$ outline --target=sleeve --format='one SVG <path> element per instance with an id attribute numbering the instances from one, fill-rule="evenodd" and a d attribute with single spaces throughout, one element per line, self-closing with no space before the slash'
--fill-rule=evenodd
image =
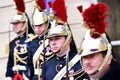
<path id="1" fill-rule="evenodd" d="M 8 77 L 13 77 L 14 73 L 12 69 L 12 68 L 14 65 L 14 58 L 13 54 L 14 50 L 13 52 L 13 45 L 12 47 L 10 42 L 10 52 L 9 53 L 7 65 L 6 72 L 5 76 Z"/>
<path id="2" fill-rule="evenodd" d="M 31 42 L 28 46 L 28 61 L 27 59 L 28 67 L 27 65 L 29 72 L 30 70 L 30 80 L 32 80 L 32 79 L 34 75 L 34 69 L 33 62 L 32 57 L 33 59 L 32 53 L 31 49 L 32 51 L 32 46 Z"/>

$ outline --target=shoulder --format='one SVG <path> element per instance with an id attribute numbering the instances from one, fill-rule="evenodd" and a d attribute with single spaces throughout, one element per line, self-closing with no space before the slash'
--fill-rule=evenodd
<path id="1" fill-rule="evenodd" d="M 120 71 L 120 63 L 119 63 L 116 61 L 112 60 L 110 67 L 113 71 Z"/>
<path id="2" fill-rule="evenodd" d="M 33 34 L 28 34 L 28 39 L 24 41 L 28 43 L 30 42 L 36 38 L 37 38 L 37 36 Z"/>
<path id="3" fill-rule="evenodd" d="M 10 43 L 10 44 L 14 44 L 18 39 L 18 37 L 15 37 Z"/>
<path id="4" fill-rule="evenodd" d="M 119 76 L 120 72 L 120 64 L 118 62 L 114 61 L 111 62 L 113 63 L 111 63 L 109 71 L 99 80 L 115 80 L 119 79 L 120 74 Z"/>
<path id="5" fill-rule="evenodd" d="M 46 59 L 45 64 L 49 65 L 49 63 L 50 65 L 52 61 L 53 65 L 56 60 L 56 56 L 54 54 L 52 55 L 48 58 Z"/>
<path id="6" fill-rule="evenodd" d="M 70 59 L 74 58 L 74 57 L 77 53 L 70 51 L 69 53 L 69 57 Z"/>

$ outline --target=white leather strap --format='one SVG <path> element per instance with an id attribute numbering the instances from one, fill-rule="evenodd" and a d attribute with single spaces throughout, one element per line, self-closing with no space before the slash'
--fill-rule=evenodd
<path id="1" fill-rule="evenodd" d="M 36 68 L 34 72 L 36 72 L 34 74 L 38 75 L 39 74 L 39 70 L 37 69 Z"/>
<path id="2" fill-rule="evenodd" d="M 26 66 L 17 65 L 12 68 L 13 71 L 22 70 L 26 70 Z"/>
<path id="3" fill-rule="evenodd" d="M 40 54 L 41 54 L 45 47 L 47 47 L 48 43 L 49 45 L 49 40 L 47 39 L 46 38 L 45 43 L 44 41 L 36 51 L 33 57 L 33 62 L 36 62 L 38 59 Z"/>

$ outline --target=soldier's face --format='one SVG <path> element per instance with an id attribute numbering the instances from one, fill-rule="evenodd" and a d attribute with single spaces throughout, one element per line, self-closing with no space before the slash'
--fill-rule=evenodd
<path id="1" fill-rule="evenodd" d="M 22 22 L 15 22 L 17 23 L 13 23 L 13 29 L 15 33 L 19 34 L 21 32 L 22 28 L 26 27 L 24 25 L 26 24 Z"/>
<path id="2" fill-rule="evenodd" d="M 101 64 L 103 62 L 104 58 L 102 54 L 103 53 L 95 53 L 93 54 L 92 54 L 82 57 L 82 63 L 84 68 L 88 75 L 92 76 L 93 72 L 94 74 L 98 68 Z"/>
<path id="3" fill-rule="evenodd" d="M 65 41 L 65 37 L 63 36 L 54 36 L 56 37 L 51 37 L 50 40 L 50 46 L 52 51 L 54 52 L 58 52 Z"/>
<path id="4" fill-rule="evenodd" d="M 34 30 L 37 35 L 41 35 L 46 29 L 47 25 L 46 23 L 42 23 L 44 24 L 36 25 L 34 26 Z"/>

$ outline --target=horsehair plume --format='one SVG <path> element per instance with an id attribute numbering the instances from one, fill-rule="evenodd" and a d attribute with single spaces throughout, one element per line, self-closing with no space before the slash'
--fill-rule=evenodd
<path id="1" fill-rule="evenodd" d="M 65 5 L 65 1 L 63 0 L 55 0 L 52 5 L 52 8 L 56 16 L 58 16 L 62 21 L 67 22 L 67 14 Z"/>
<path id="2" fill-rule="evenodd" d="M 52 2 L 48 2 L 49 7 L 51 8 L 52 6 Z"/>
<path id="3" fill-rule="evenodd" d="M 77 7 L 77 8 L 81 14 L 83 11 L 83 6 L 81 5 Z"/>
<path id="4" fill-rule="evenodd" d="M 43 0 L 36 0 L 37 5 L 43 10 L 47 9 L 46 8 L 45 1 Z"/>
<path id="5" fill-rule="evenodd" d="M 106 6 L 104 3 L 100 2 L 97 4 L 91 4 L 91 6 L 84 11 L 82 15 L 83 15 L 84 21 L 86 25 L 87 23 L 87 27 L 88 27 L 92 30 L 93 30 L 92 34 L 93 32 L 92 37 L 95 38 L 100 37 L 101 34 L 104 33 L 107 25 L 107 21 L 106 23 L 105 19 L 107 15 L 106 13 L 108 10 L 107 4 Z M 99 35 L 94 34 L 94 33 L 98 33 Z"/>
<path id="6" fill-rule="evenodd" d="M 24 13 L 25 11 L 25 5 L 24 0 L 14 0 L 16 8 L 19 14 L 20 13 Z"/>

